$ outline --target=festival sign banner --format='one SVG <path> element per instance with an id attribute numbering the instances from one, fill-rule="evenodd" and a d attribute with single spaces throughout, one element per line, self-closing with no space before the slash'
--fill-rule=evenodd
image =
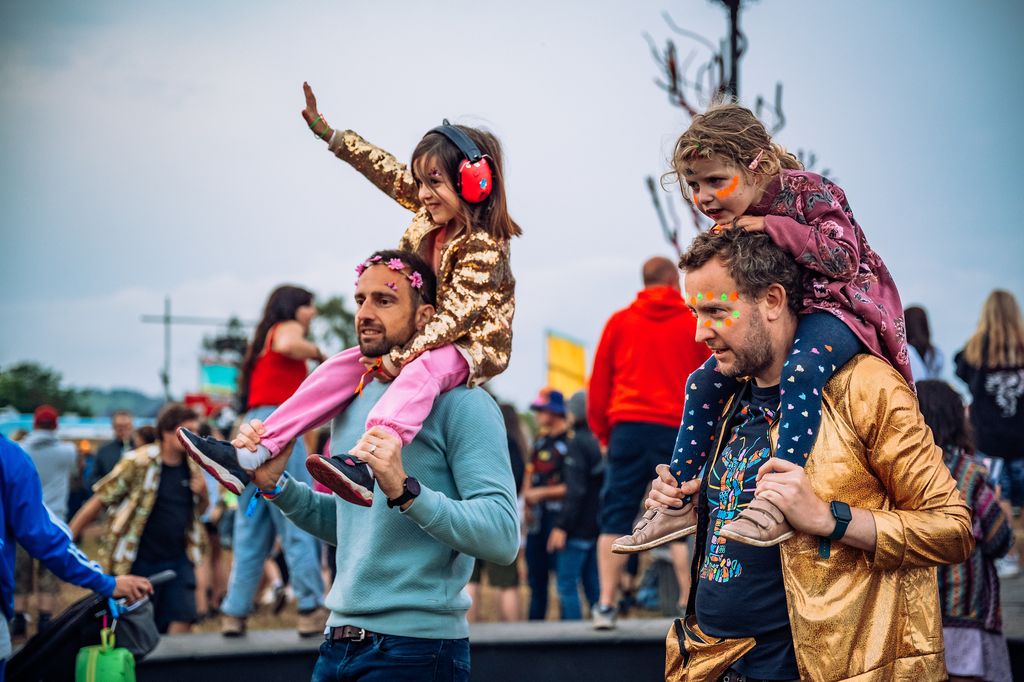
<path id="1" fill-rule="evenodd" d="M 220 360 L 203 358 L 200 363 L 200 392 L 206 395 L 222 398 L 231 398 L 237 390 L 239 368 Z"/>
<path id="2" fill-rule="evenodd" d="M 576 392 L 586 387 L 586 353 L 585 346 L 582 342 L 560 333 L 547 329 L 546 334 L 547 358 L 547 378 L 546 385 L 561 392 L 567 398 Z"/>

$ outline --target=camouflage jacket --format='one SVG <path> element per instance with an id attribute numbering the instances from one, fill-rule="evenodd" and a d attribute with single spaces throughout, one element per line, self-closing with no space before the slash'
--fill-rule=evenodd
<path id="1" fill-rule="evenodd" d="M 105 571 L 113 575 L 121 575 L 129 573 L 134 562 L 145 526 L 157 498 L 161 471 L 160 447 L 154 443 L 126 453 L 113 470 L 94 485 L 93 490 L 107 509 L 107 516 L 98 555 L 99 562 Z M 187 532 L 186 549 L 189 560 L 196 564 L 200 562 L 204 548 L 205 536 L 199 516 L 200 502 L 194 498 L 191 524 Z M 191 472 L 196 465 L 186 456 L 185 461 Z"/>
<path id="2" fill-rule="evenodd" d="M 391 350 L 391 360 L 401 366 L 428 350 L 454 343 L 470 365 L 468 386 L 477 386 L 506 370 L 511 352 L 512 324 L 515 308 L 515 280 L 511 271 L 508 241 L 495 239 L 482 230 L 462 230 L 449 239 L 442 249 L 437 280 L 437 312 L 428 324 L 404 346 Z M 337 131 L 328 148 L 339 158 L 347 162 L 383 191 L 414 215 L 400 242 L 399 248 L 418 253 L 430 263 L 431 241 L 427 237 L 441 226 L 434 223 L 417 198 L 417 187 L 410 169 L 391 154 L 369 143 L 353 131 Z"/>

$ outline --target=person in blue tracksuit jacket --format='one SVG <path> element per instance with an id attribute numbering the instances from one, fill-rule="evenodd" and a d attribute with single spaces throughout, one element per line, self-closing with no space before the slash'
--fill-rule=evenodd
<path id="1" fill-rule="evenodd" d="M 0 621 L 0 682 L 4 680 L 4 668 L 12 650 L 7 621 L 13 616 L 14 571 L 16 543 L 21 545 L 30 555 L 39 560 L 58 577 L 65 581 L 94 591 L 105 596 L 124 597 L 133 602 L 152 592 L 152 586 L 146 578 L 129 575 L 113 577 L 106 574 L 73 543 L 68 528 L 43 505 L 40 479 L 29 456 L 16 444 L 0 435 L 0 562 L 0 606 L 4 614 Z"/>

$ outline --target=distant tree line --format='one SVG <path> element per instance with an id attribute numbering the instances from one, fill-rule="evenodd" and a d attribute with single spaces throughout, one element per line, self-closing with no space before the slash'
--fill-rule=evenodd
<path id="1" fill-rule="evenodd" d="M 155 398 L 131 389 L 120 389 L 104 390 L 92 388 L 79 389 L 62 385 L 62 376 L 58 371 L 35 362 L 25 361 L 0 368 L 0 408 L 9 407 L 21 413 L 32 413 L 38 405 L 47 404 L 54 406 L 62 413 L 73 413 L 83 416 L 106 416 L 118 409 L 127 409 L 137 416 L 146 417 L 155 416 L 163 402 L 162 398 Z"/>

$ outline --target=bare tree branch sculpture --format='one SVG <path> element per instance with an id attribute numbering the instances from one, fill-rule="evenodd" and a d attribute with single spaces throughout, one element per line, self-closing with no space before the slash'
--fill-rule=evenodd
<path id="1" fill-rule="evenodd" d="M 659 72 L 653 83 L 667 94 L 670 104 L 683 110 L 691 118 L 707 108 L 715 99 L 724 96 L 738 97 L 738 92 L 731 91 L 730 86 L 738 83 L 739 62 L 748 47 L 747 36 L 738 29 L 738 12 L 744 0 L 715 0 L 731 11 L 731 36 L 736 42 L 728 44 L 724 39 L 717 45 L 703 36 L 678 25 L 667 11 L 662 12 L 662 17 L 670 31 L 689 44 L 685 59 L 679 60 L 680 51 L 674 39 L 669 36 L 661 48 L 648 32 L 643 34 Z M 665 238 L 677 252 L 681 254 L 680 233 L 681 225 L 673 205 L 678 200 L 687 206 L 694 230 L 698 233 L 710 224 L 692 203 L 684 200 L 681 193 L 668 192 L 651 176 L 647 176 L 646 183 Z M 777 81 L 772 99 L 757 95 L 754 105 L 754 112 L 765 124 L 773 137 L 783 130 L 787 121 L 783 106 L 783 84 Z M 804 168 L 813 170 L 818 160 L 815 152 L 798 149 L 797 156 Z M 818 171 L 822 176 L 830 176 L 830 169 Z M 660 198 L 664 192 L 664 206 Z"/>

